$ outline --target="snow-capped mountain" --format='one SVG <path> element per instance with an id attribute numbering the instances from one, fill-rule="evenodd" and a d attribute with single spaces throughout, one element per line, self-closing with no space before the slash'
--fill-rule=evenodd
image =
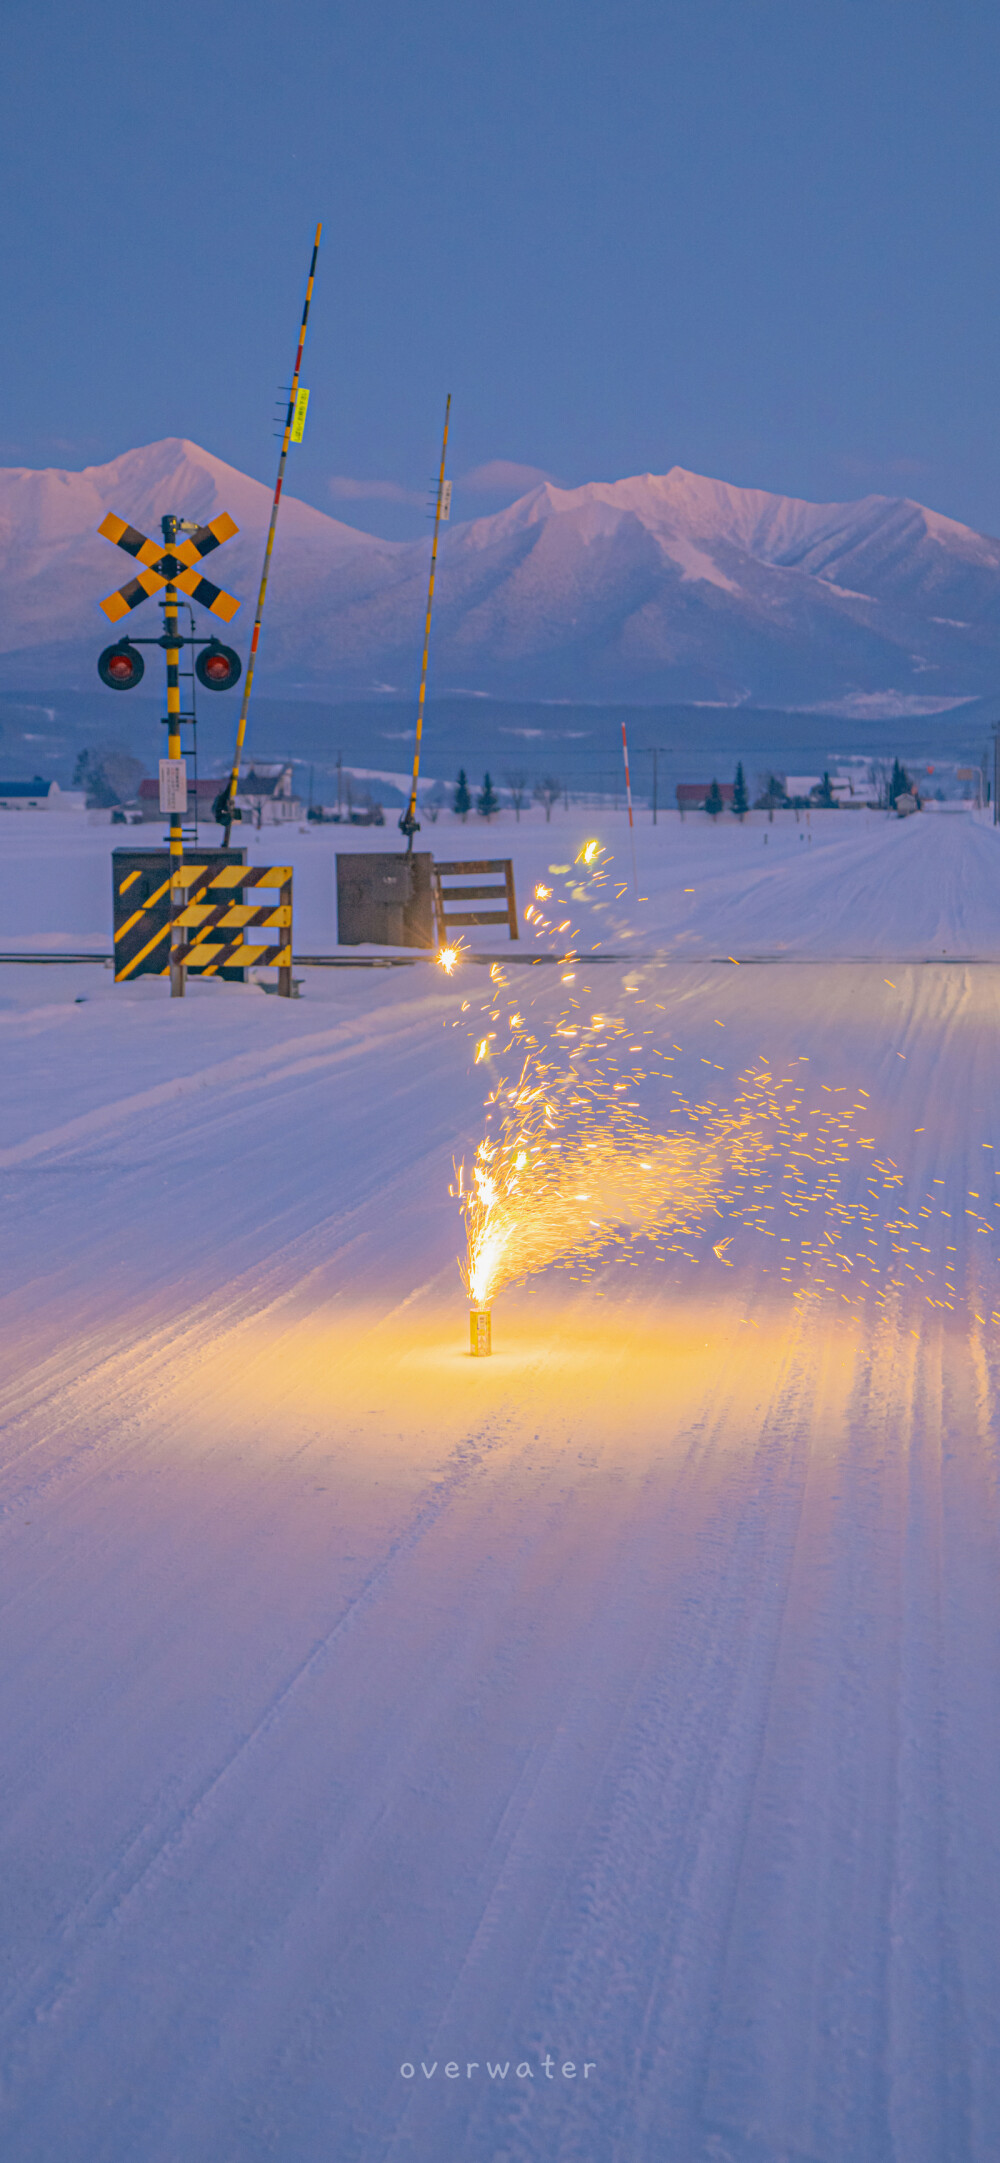
<path id="1" fill-rule="evenodd" d="M 880 497 L 820 506 L 674 470 L 565 490 L 546 483 L 498 514 L 446 529 L 440 560 L 433 656 L 434 686 L 527 698 L 660 701 L 694 699 L 805 704 L 871 697 L 949 701 L 994 689 L 1000 673 L 1000 543 L 906 499 Z M 105 625 L 96 602 L 129 575 L 129 562 L 96 535 L 108 508 L 154 535 L 164 509 L 203 520 L 227 508 L 242 528 L 212 572 L 244 601 L 232 633 L 248 635 L 270 490 L 185 440 L 169 439 L 81 472 L 0 471 L 1 656 L 6 684 L 89 682 Z M 262 650 L 262 679 L 271 690 L 298 688 L 332 695 L 380 687 L 411 688 L 417 665 L 426 593 L 427 543 L 385 543 L 286 496 L 283 506 Z"/>
<path id="2" fill-rule="evenodd" d="M 130 577 L 130 559 L 97 534 L 106 511 L 115 510 L 154 539 L 164 511 L 205 522 L 221 510 L 229 510 L 241 531 L 214 559 L 213 578 L 242 599 L 234 636 L 249 635 L 271 500 L 270 489 L 183 439 L 169 439 L 126 453 L 105 465 L 77 471 L 0 469 L 0 654 L 5 655 L 4 680 L 16 682 L 20 663 L 62 681 L 92 667 L 95 640 L 102 640 L 107 622 L 96 604 Z M 392 548 L 286 495 L 283 503 L 273 582 L 273 622 L 278 636 L 301 598 L 332 580 L 341 600 L 362 592 Z M 156 635 L 159 615 L 147 604 L 131 621 L 136 635 Z"/>

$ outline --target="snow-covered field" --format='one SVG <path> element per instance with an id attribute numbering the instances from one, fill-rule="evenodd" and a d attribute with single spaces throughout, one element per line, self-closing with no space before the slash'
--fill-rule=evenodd
<path id="1" fill-rule="evenodd" d="M 672 817 L 639 830 L 639 890 L 594 919 L 592 937 L 629 961 L 578 968 L 575 986 L 674 1057 L 679 1086 L 726 1103 L 749 1062 L 806 1063 L 815 1094 L 865 1090 L 865 1137 L 843 1166 L 838 1209 L 864 1211 L 869 1263 L 850 1245 L 818 1291 L 780 1252 L 827 1220 L 739 1227 L 730 1249 L 656 1259 L 620 1250 L 591 1287 L 551 1273 L 496 1299 L 492 1361 L 469 1360 L 451 1166 L 483 1133 L 484 1070 L 471 1059 L 487 972 L 305 970 L 298 1002 L 202 983 L 173 1005 L 157 980 L 116 988 L 99 965 L 0 968 L 4 1254 L 0 1868 L 4 1889 L 0 2151 L 5 2163 L 791 2163 L 991 2163 L 1000 2151 L 1000 1497 L 998 1493 L 1000 836 L 967 816 L 910 821 L 836 813 L 723 827 Z M 108 847 L 156 838 L 54 821 L 0 832 L 0 947 L 108 945 Z M 573 814 L 542 824 L 424 828 L 437 854 L 514 853 L 520 894 L 595 831 L 630 875 L 625 821 Z M 332 950 L 335 833 L 254 837 L 254 859 L 295 862 L 298 949 Z M 549 968 L 508 972 L 542 1027 L 568 993 Z M 654 1126 L 672 1117 L 666 1081 L 643 1094 Z M 342 836 L 339 846 L 395 846 L 390 830 Z"/>
<path id="2" fill-rule="evenodd" d="M 907 821 L 868 811 L 753 814 L 742 824 L 726 816 L 716 827 L 704 814 L 661 813 L 654 829 L 647 809 L 635 817 L 638 901 L 632 899 L 632 860 L 625 812 L 555 807 L 550 825 L 536 809 L 517 823 L 508 812 L 490 823 L 446 815 L 435 825 L 425 819 L 417 845 L 444 860 L 512 856 L 519 899 L 553 861 L 571 862 L 582 840 L 595 833 L 615 852 L 616 867 L 630 888 L 625 911 L 595 925 L 594 940 L 670 957 L 817 955 L 853 959 L 903 955 L 914 958 L 1000 958 L 1000 882 L 997 877 L 997 831 L 966 811 Z M 0 831 L 0 951 L 111 951 L 111 850 L 161 846 L 160 827 L 116 828 L 67 814 L 28 820 L 9 814 Z M 296 827 L 234 832 L 252 863 L 292 863 L 295 877 L 295 948 L 302 953 L 336 952 L 336 852 L 398 850 L 401 840 L 390 812 L 384 828 Z M 506 949 L 506 936 L 488 930 L 469 935 L 477 950 Z M 204 828 L 205 846 L 215 845 L 219 829 Z"/>

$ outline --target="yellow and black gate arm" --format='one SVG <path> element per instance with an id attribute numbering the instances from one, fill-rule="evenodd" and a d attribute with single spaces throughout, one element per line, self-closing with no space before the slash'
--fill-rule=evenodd
<path id="1" fill-rule="evenodd" d="M 416 813 L 431 626 L 440 523 L 450 515 L 450 482 L 445 496 L 445 476 L 451 397 L 450 392 L 447 397 L 434 523 L 424 641 L 416 723 L 413 768 L 408 805 L 399 820 L 399 828 L 407 838 L 407 852 L 412 853 L 414 834 L 419 831 Z"/>
<path id="2" fill-rule="evenodd" d="M 234 800 L 236 796 L 257 652 L 286 462 L 295 416 L 301 367 L 322 228 L 321 222 L 316 228 L 299 336 L 262 568 L 261 578 L 231 772 L 226 784 L 213 804 L 213 816 L 224 829 L 223 846 L 228 848 L 234 815 Z"/>

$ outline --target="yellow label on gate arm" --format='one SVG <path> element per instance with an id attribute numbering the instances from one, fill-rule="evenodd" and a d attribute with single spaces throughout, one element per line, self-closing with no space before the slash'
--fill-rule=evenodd
<path id="1" fill-rule="evenodd" d="M 301 443 L 303 439 L 310 393 L 307 388 L 300 388 L 296 397 L 291 437 L 291 441 L 295 443 Z"/>

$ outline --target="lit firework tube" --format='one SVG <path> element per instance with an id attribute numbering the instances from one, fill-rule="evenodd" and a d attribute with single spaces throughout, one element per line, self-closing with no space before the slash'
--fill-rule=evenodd
<path id="1" fill-rule="evenodd" d="M 470 1350 L 473 1357 L 490 1356 L 492 1351 L 491 1330 L 491 1311 L 490 1307 L 472 1306 L 470 1310 Z"/>

